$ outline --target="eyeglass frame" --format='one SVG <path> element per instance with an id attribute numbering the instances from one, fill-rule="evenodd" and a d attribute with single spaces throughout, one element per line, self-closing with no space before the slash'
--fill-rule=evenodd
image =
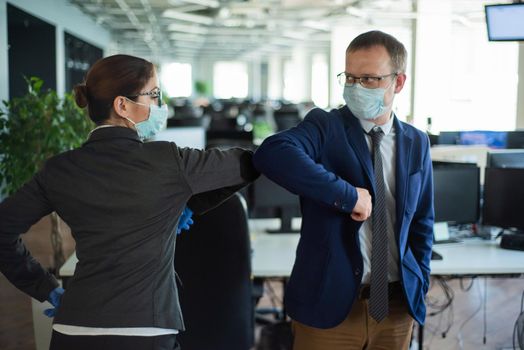
<path id="1" fill-rule="evenodd" d="M 130 98 L 135 98 L 141 96 L 149 96 L 153 98 L 158 98 L 158 107 L 161 107 L 162 105 L 162 91 L 159 87 L 155 87 L 155 88 L 148 92 L 142 92 L 137 94 L 124 96 Z"/>
<path id="2" fill-rule="evenodd" d="M 337 79 L 342 86 L 353 86 L 358 82 L 362 87 L 370 89 L 376 89 L 381 87 L 379 86 L 375 87 L 371 87 L 371 88 L 363 85 L 362 80 L 363 79 L 378 79 L 376 80 L 378 84 L 386 78 L 392 76 L 398 77 L 397 76 L 401 73 L 397 72 L 393 72 L 389 74 L 380 76 L 366 76 L 358 77 L 352 76 L 345 72 L 342 72 L 336 75 Z M 346 82 L 348 78 L 353 78 L 354 82 L 355 83 L 351 84 L 346 83 Z M 341 76 L 345 77 L 344 83 L 341 83 Z M 389 85 L 386 89 L 390 87 L 392 85 Z M 394 81 L 393 78 L 391 83 Z"/>

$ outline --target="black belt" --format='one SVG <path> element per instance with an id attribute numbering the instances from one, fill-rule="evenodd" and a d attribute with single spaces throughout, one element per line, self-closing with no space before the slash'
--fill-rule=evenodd
<path id="1" fill-rule="evenodd" d="M 392 282 L 388 284 L 388 292 L 389 298 L 401 296 L 403 295 L 402 286 L 402 284 L 398 281 L 394 282 Z M 358 295 L 359 300 L 360 299 L 369 299 L 370 295 L 370 285 L 368 284 L 362 284 L 360 287 Z"/>

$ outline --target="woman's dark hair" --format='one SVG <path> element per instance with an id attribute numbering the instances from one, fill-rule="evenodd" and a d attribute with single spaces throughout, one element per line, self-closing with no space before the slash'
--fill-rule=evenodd
<path id="1" fill-rule="evenodd" d="M 114 98 L 118 96 L 126 96 L 138 94 L 147 83 L 154 73 L 154 65 L 150 62 L 141 58 L 127 55 L 114 55 L 99 60 L 91 67 L 86 76 L 84 83 L 75 86 L 74 91 L 75 99 L 78 106 L 82 108 L 87 106 L 90 119 L 97 124 L 101 124 L 105 120 L 109 119 Z"/>

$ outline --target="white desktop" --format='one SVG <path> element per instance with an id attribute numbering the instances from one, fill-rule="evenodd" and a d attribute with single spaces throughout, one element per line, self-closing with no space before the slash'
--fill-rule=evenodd
<path id="1" fill-rule="evenodd" d="M 157 141 L 168 141 L 176 143 L 178 147 L 186 147 L 200 149 L 204 149 L 206 144 L 206 132 L 204 127 L 199 126 L 197 127 L 192 126 L 190 127 L 171 127 L 159 132 L 156 136 L 154 140 Z"/>

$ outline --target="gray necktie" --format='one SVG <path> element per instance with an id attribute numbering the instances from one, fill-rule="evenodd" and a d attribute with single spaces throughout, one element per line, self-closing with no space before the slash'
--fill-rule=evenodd
<path id="1" fill-rule="evenodd" d="M 380 151 L 380 144 L 384 135 L 383 131 L 379 127 L 375 127 L 370 133 L 372 139 L 373 157 L 373 161 L 375 177 L 375 198 L 374 207 L 372 213 L 372 239 L 371 262 L 371 275 L 370 288 L 369 311 L 370 316 L 378 322 L 382 321 L 387 316 L 389 311 L 388 300 L 388 244 L 387 221 L 387 212 L 385 194 L 385 183 L 383 171 L 382 158 Z"/>

